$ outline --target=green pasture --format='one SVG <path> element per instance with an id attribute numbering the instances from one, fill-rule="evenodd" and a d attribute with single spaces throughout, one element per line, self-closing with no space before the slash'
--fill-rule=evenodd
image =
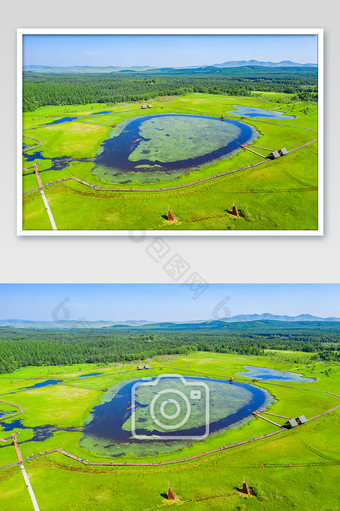
<path id="1" fill-rule="evenodd" d="M 171 186 L 178 186 L 175 190 L 128 192 L 97 191 L 72 180 L 54 184 L 44 190 L 59 230 L 270 230 L 317 230 L 318 194 L 317 142 L 277 160 L 181 189 L 181 185 L 256 163 L 262 158 L 244 149 L 228 159 L 224 158 L 171 180 L 142 184 L 137 182 L 115 183 L 102 173 L 93 174 L 93 162 L 72 161 L 64 170 L 47 170 L 51 164 L 50 158 L 65 156 L 76 158 L 93 158 L 103 141 L 110 136 L 113 127 L 139 116 L 167 113 L 186 113 L 216 116 L 224 115 L 236 104 L 277 110 L 297 116 L 293 121 L 277 120 L 243 119 L 261 134 L 254 144 L 269 149 L 292 149 L 317 138 L 317 134 L 304 128 L 317 130 L 317 107 L 310 103 L 291 103 L 289 95 L 258 93 L 250 98 L 200 94 L 154 100 L 152 109 L 142 110 L 138 104 L 43 107 L 24 115 L 24 135 L 41 139 L 44 144 L 40 151 L 47 160 L 40 160 L 41 178 L 43 185 L 73 176 L 102 188 L 119 188 L 160 189 Z M 23 229 L 48 230 L 51 226 L 39 192 L 34 192 L 23 196 Z M 32 169 L 23 172 L 23 192 L 38 187 Z M 78 116 L 78 121 L 56 125 L 42 126 L 44 122 L 68 116 Z M 168 205 L 177 217 L 177 222 L 168 224 L 166 217 Z M 241 212 L 241 217 L 236 218 L 229 215 L 234 202 Z M 113 112 L 102 116 L 91 116 L 92 112 L 107 110 Z M 266 157 L 269 151 L 255 149 Z M 240 120 L 238 116 L 228 115 L 229 119 Z M 140 146 L 131 156 L 137 151 L 150 149 Z M 178 144 L 169 151 L 178 151 Z"/>
<path id="2" fill-rule="evenodd" d="M 338 499 L 334 481 L 339 474 L 340 454 L 340 442 L 337 433 L 340 426 L 340 411 L 336 410 L 296 429 L 189 462 L 166 466 L 126 467 L 84 466 L 57 453 L 24 463 L 41 509 L 52 510 L 66 509 L 77 510 L 90 509 L 107 510 L 120 506 L 132 511 L 155 509 L 167 505 L 165 498 L 168 482 L 181 499 L 177 505 L 192 509 L 233 509 L 282 511 L 297 508 L 304 511 L 336 511 Z M 182 450 L 141 457 L 135 452 L 119 458 L 112 458 L 87 451 L 80 443 L 82 432 L 58 431 L 49 439 L 41 442 L 31 440 L 34 426 L 50 424 L 62 427 L 81 425 L 94 405 L 99 403 L 105 389 L 119 382 L 147 375 L 166 374 L 177 374 L 228 378 L 243 370 L 244 365 L 294 371 L 317 380 L 312 383 L 255 383 L 268 390 L 275 400 L 268 408 L 271 413 L 293 417 L 304 414 L 309 418 L 339 404 L 339 399 L 324 392 L 311 392 L 307 389 L 340 394 L 340 365 L 333 363 L 314 363 L 302 353 L 286 352 L 268 351 L 265 357 L 247 356 L 197 352 L 190 355 L 157 357 L 149 361 L 150 371 L 136 371 L 136 363 L 107 365 L 93 364 L 53 367 L 26 367 L 9 374 L 0 376 L 0 399 L 23 407 L 22 424 L 29 429 L 19 429 L 19 446 L 24 457 L 58 447 L 78 456 L 93 461 L 161 461 L 184 458 L 209 450 L 276 431 L 276 427 L 258 418 L 200 442 L 185 446 Z M 6 510 L 31 509 L 27 490 L 18 466 L 0 471 L 1 503 Z M 15 462 L 16 458 L 13 445 L 8 441 L 0 450 L 1 465 Z M 24 387 L 45 379 L 63 379 L 63 383 L 55 386 L 19 391 Z M 243 497 L 238 492 L 244 477 L 257 496 Z M 79 378 L 83 373 L 102 372 L 101 376 Z M 2 430 L 0 422 L 0 438 L 10 435 Z M 279 424 L 285 420 L 277 418 Z M 7 394 L 12 389 L 13 394 Z"/>

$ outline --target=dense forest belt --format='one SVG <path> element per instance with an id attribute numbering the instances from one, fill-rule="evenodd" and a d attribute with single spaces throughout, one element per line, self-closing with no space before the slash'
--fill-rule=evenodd
<path id="1" fill-rule="evenodd" d="M 200 183 L 204 182 L 234 173 L 261 165 L 271 160 L 268 158 L 266 158 L 257 163 L 242 167 L 229 171 L 205 178 L 198 180 L 185 184 L 170 187 L 158 188 L 102 188 L 98 186 L 93 185 L 74 176 L 67 178 L 51 183 L 44 185 L 43 188 L 45 188 L 59 183 L 65 181 L 72 179 L 96 191 L 105 192 L 160 192 L 185 188 L 193 186 Z M 307 146 L 319 140 L 316 138 L 311 141 L 297 147 L 287 152 L 288 154 Z M 23 192 L 23 195 L 31 193 L 36 191 L 40 189 L 38 188 Z M 277 162 L 281 159 L 279 158 L 273 161 Z"/>
<path id="2" fill-rule="evenodd" d="M 318 94 L 317 69 L 285 68 L 260 68 L 256 67 L 246 69 L 234 68 L 218 70 L 219 77 L 206 70 L 198 75 L 193 75 L 193 71 L 171 76 L 167 73 L 151 75 L 139 75 L 126 76 L 108 74 L 60 75 L 41 73 L 25 72 L 23 76 L 23 111 L 33 111 L 40 106 L 53 105 L 66 105 L 96 103 L 117 103 L 145 101 L 158 97 L 171 96 L 181 96 L 192 93 L 207 93 L 216 95 L 251 96 L 253 92 L 259 91 L 294 94 L 293 99 L 301 101 L 317 101 Z"/>
<path id="3" fill-rule="evenodd" d="M 219 448 L 208 451 L 189 457 L 175 460 L 160 462 L 154 462 L 150 463 L 144 462 L 92 462 L 76 456 L 63 450 L 62 448 L 58 448 L 28 457 L 20 461 L 6 465 L 0 467 L 0 470 L 12 467 L 29 460 L 35 459 L 57 452 L 65 456 L 83 464 L 89 466 L 159 466 L 170 465 L 189 462 L 201 458 L 237 447 L 273 437 L 281 433 L 291 431 L 283 426 L 278 426 L 281 428 L 274 432 L 255 437 L 244 441 L 222 446 Z M 304 388 L 300 388 L 288 385 L 270 383 L 271 384 L 294 389 L 295 390 L 305 390 L 311 392 L 316 392 L 328 394 L 336 397 L 340 399 L 340 395 L 326 391 L 316 390 Z M 307 419 L 307 422 L 317 419 L 340 408 L 340 405 L 338 405 Z M 297 426 L 297 429 L 293 428 L 294 433 L 302 426 Z M 330 463 L 340 464 L 335 460 Z M 269 384 L 266 380 L 265 385 Z"/>
<path id="4" fill-rule="evenodd" d="M 31 330 L 8 328 L 0 328 L 0 373 L 6 375 L 21 367 L 50 365 L 52 366 L 87 363 L 109 363 L 134 362 L 140 359 L 144 360 L 150 357 L 169 355 L 187 355 L 193 352 L 206 352 L 264 356 L 267 349 L 311 353 L 311 362 L 324 361 L 340 361 L 340 324 L 332 323 L 325 325 L 317 321 L 307 325 L 303 322 L 289 325 L 280 322 L 276 325 L 253 322 L 249 327 L 236 323 L 229 325 L 228 332 L 216 330 L 203 329 L 199 331 L 192 328 L 180 331 L 162 330 L 143 332 L 136 331 L 132 328 L 126 331 L 110 329 L 103 331 L 95 329 L 81 329 L 69 331 L 41 330 L 37 329 Z"/>

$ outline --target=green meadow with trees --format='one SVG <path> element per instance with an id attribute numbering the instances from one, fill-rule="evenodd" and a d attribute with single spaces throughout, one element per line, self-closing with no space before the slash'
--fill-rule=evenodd
<path id="1" fill-rule="evenodd" d="M 268 350 L 299 352 L 309 354 L 313 361 L 340 361 L 340 323 L 325 324 L 316 322 L 306 326 L 305 322 L 290 324 L 269 322 L 233 323 L 229 324 L 227 333 L 223 324 L 215 330 L 208 325 L 195 330 L 191 324 L 185 329 L 181 324 L 177 330 L 164 330 L 158 326 L 146 327 L 147 332 L 134 331 L 129 328 L 125 331 L 114 328 L 103 329 L 96 328 L 73 330 L 51 330 L 0 328 L 0 374 L 11 372 L 25 366 L 66 365 L 96 363 L 123 363 L 157 356 L 187 354 L 198 351 L 242 355 L 264 356 Z"/>
<path id="2" fill-rule="evenodd" d="M 0 466 L 10 466 L 0 469 L 1 500 L 6 510 L 30 510 L 32 506 L 25 482 L 16 463 L 17 457 L 10 435 L 18 432 L 17 439 L 27 472 L 40 508 L 48 510 L 75 509 L 109 510 L 114 506 L 133 511 L 161 508 L 169 504 L 167 492 L 168 483 L 179 497 L 178 505 L 191 509 L 287 510 L 297 507 L 303 511 L 337 510 L 338 496 L 333 481 L 340 469 L 339 416 L 340 394 L 340 333 L 338 324 L 312 322 L 285 325 L 269 321 L 250 324 L 230 323 L 230 331 L 187 329 L 174 331 L 157 328 L 143 331 L 112 329 L 47 330 L 3 327 L 0 333 L 0 440 Z M 269 393 L 272 399 L 267 411 L 275 416 L 262 415 L 281 424 L 286 423 L 284 417 L 317 417 L 298 427 L 280 431 L 273 423 L 254 417 L 202 440 L 182 444 L 167 442 L 161 452 L 148 454 L 136 443 L 117 456 L 83 438 L 82 428 L 93 407 L 99 404 L 107 391 L 132 380 L 166 374 L 174 374 L 248 383 Z M 248 366 L 298 373 L 316 381 L 269 381 L 237 376 Z M 247 496 L 241 492 L 244 477 L 252 492 Z M 136 366 L 148 364 L 149 369 L 140 371 Z M 242 443 L 224 451 L 220 447 Z M 215 451 L 190 460 L 192 456 Z M 159 463 L 177 461 L 169 466 Z M 58 383 L 43 386 L 46 381 Z M 150 463 L 132 466 L 128 463 Z M 104 463 L 122 463 L 111 466 Z"/>
<path id="3" fill-rule="evenodd" d="M 165 70 L 159 73 L 65 74 L 23 73 L 23 230 L 48 230 L 52 227 L 39 191 L 37 179 L 32 165 L 37 164 L 41 182 L 58 230 L 281 230 L 316 230 L 318 226 L 317 69 L 310 68 L 222 68 L 217 72 L 207 69 L 194 72 Z M 192 115 L 241 122 L 253 128 L 260 135 L 253 143 L 269 150 L 253 149 L 267 159 L 271 150 L 286 149 L 291 152 L 276 160 L 268 160 L 257 166 L 262 157 L 245 149 L 233 151 L 226 157 L 219 157 L 209 162 L 178 171 L 167 172 L 166 179 L 157 173 L 157 164 L 152 172 L 130 172 L 128 168 L 123 178 L 115 180 L 101 167 L 94 164 L 94 160 L 102 150 L 102 143 L 132 119 L 168 114 Z M 288 120 L 240 117 L 234 105 L 273 110 L 296 118 Z M 176 217 L 176 221 L 169 221 L 167 217 L 168 205 Z M 140 146 L 134 153 L 134 158 L 141 156 L 145 147 Z M 238 207 L 239 217 L 232 214 L 233 202 Z M 143 174 L 148 176 L 145 181 L 139 179 Z M 236 173 L 224 174 L 237 169 Z M 204 143 L 197 140 L 198 147 Z"/>

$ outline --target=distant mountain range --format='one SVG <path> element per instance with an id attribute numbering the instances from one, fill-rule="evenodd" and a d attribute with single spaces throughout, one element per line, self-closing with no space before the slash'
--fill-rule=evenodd
<path id="1" fill-rule="evenodd" d="M 315 316 L 308 314 L 303 314 L 296 316 L 279 315 L 275 315 L 268 313 L 260 314 L 244 315 L 238 315 L 227 318 L 222 319 L 222 321 L 229 322 L 238 322 L 261 321 L 281 321 L 290 322 L 313 321 L 340 321 L 340 318 L 332 317 L 324 318 Z"/>
<path id="2" fill-rule="evenodd" d="M 273 62 L 267 62 L 254 60 L 250 60 L 246 61 L 245 60 L 241 61 L 229 61 L 219 64 L 214 64 L 213 67 L 223 68 L 228 67 L 238 67 L 253 66 L 276 67 L 317 67 L 317 64 L 309 63 L 305 63 L 305 64 L 293 62 L 289 60 L 278 62 L 277 63 Z"/>
<path id="3" fill-rule="evenodd" d="M 71 66 L 67 67 L 55 66 L 27 65 L 22 68 L 26 72 L 65 74 L 91 74 L 95 73 L 99 74 L 120 73 L 160 73 L 160 72 L 169 74 L 189 72 L 198 73 L 207 73 L 220 72 L 227 69 L 225 68 L 258 67 L 283 68 L 317 68 L 317 64 L 309 63 L 296 63 L 288 60 L 279 62 L 265 62 L 255 60 L 241 61 L 228 61 L 223 63 L 203 66 L 194 66 L 172 67 L 159 68 L 148 66 L 134 66 L 130 67 L 110 66 L 105 67 L 95 66 Z"/>
<path id="4" fill-rule="evenodd" d="M 0 320 L 0 328 L 11 328 L 34 329 L 44 330 L 45 329 L 70 330 L 74 329 L 123 330 L 212 330 L 219 330 L 228 328 L 235 330 L 246 328 L 249 330 L 253 328 L 257 329 L 263 326 L 276 328 L 290 326 L 306 326 L 306 323 L 312 323 L 316 324 L 340 322 L 340 318 L 334 317 L 323 318 L 306 314 L 302 314 L 297 316 L 277 315 L 273 315 L 269 313 L 264 314 L 240 315 L 233 316 L 229 318 L 213 319 L 202 321 L 168 322 L 155 322 L 143 320 L 119 321 L 67 321 L 33 321 L 14 319 Z"/>

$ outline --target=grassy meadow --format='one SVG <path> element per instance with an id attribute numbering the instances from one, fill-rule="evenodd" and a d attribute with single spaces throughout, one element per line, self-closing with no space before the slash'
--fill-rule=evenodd
<path id="1" fill-rule="evenodd" d="M 167 466 L 125 467 L 85 466 L 56 452 L 24 463 L 41 509 L 106 510 L 120 506 L 132 511 L 158 509 L 168 505 L 165 498 L 168 482 L 181 499 L 173 506 L 182 506 L 186 509 L 267 510 L 277 511 L 291 509 L 333 511 L 338 509 L 338 497 L 334 482 L 339 475 L 340 466 L 340 444 L 337 432 L 340 426 L 339 409 L 294 429 L 254 442 L 187 462 Z M 139 455 L 138 446 L 132 451 L 115 459 L 85 448 L 80 431 L 66 431 L 62 428 L 79 427 L 104 394 L 104 390 L 118 383 L 146 375 L 136 370 L 136 363 L 110 365 L 88 364 L 73 366 L 27 367 L 0 376 L 0 399 L 8 403 L 20 405 L 23 409 L 22 426 L 17 425 L 19 446 L 24 457 L 58 447 L 90 461 L 156 462 L 182 459 L 226 445 L 260 436 L 278 430 L 272 424 L 256 418 L 191 445 L 186 444 L 179 452 L 177 447 L 155 455 Z M 309 418 L 340 404 L 339 398 L 326 392 L 340 394 L 340 367 L 337 363 L 312 362 L 309 354 L 268 350 L 265 357 L 247 356 L 197 352 L 183 356 L 168 355 L 151 359 L 147 375 L 174 374 L 220 378 L 235 377 L 247 365 L 294 371 L 317 380 L 311 383 L 271 382 L 254 383 L 267 390 L 275 400 L 268 408 L 269 413 L 295 417 L 302 414 Z M 15 466 L 0 471 L 1 503 L 6 510 L 31 509 L 31 502 L 19 468 Z M 32 441 L 35 426 L 52 425 L 61 428 L 44 441 Z M 0 466 L 17 461 L 13 444 L 8 440 L 0 450 Z M 21 389 L 47 379 L 64 380 L 57 385 L 25 390 Z M 255 494 L 247 497 L 238 494 L 244 477 Z M 103 375 L 84 378 L 79 376 L 98 371 Z M 0 422 L 0 438 L 8 436 L 11 432 L 4 432 Z M 8 412 L 10 405 L 0 405 L 1 410 Z M 283 424 L 284 419 L 272 418 Z"/>
<path id="2" fill-rule="evenodd" d="M 118 192 L 98 191 L 72 180 L 55 184 L 44 190 L 59 230 L 294 230 L 315 230 L 318 226 L 318 193 L 317 142 L 313 143 L 278 160 L 181 189 L 143 192 L 144 188 L 160 189 L 185 184 L 256 163 L 262 159 L 245 149 L 179 176 L 176 172 L 173 179 L 142 183 L 127 175 L 126 183 L 112 181 L 100 170 L 93 170 L 93 161 L 72 161 L 62 170 L 50 170 L 52 159 L 66 156 L 75 159 L 93 158 L 104 140 L 108 138 L 114 127 L 137 116 L 175 113 L 217 116 L 225 115 L 232 120 L 241 120 L 238 116 L 226 113 L 236 104 L 280 111 L 288 115 L 296 115 L 295 120 L 261 119 L 241 119 L 262 134 L 254 143 L 269 149 L 278 149 L 285 147 L 290 150 L 317 138 L 317 133 L 308 130 L 317 130 L 317 104 L 305 102 L 290 102 L 290 94 L 256 93 L 250 98 L 195 93 L 184 96 L 161 98 L 152 102 L 152 110 L 143 110 L 139 103 L 112 105 L 100 104 L 40 107 L 33 112 L 24 114 L 23 127 L 24 144 L 36 144 L 27 137 L 37 138 L 43 142 L 44 147 L 28 150 L 28 155 L 39 149 L 46 160 L 38 158 L 40 175 L 43 185 L 73 176 L 102 188 L 121 188 Z M 51 226 L 39 192 L 33 192 L 23 196 L 23 230 L 49 230 Z M 23 192 L 37 188 L 36 174 L 29 169 L 23 171 Z M 78 117 L 75 121 L 45 126 L 44 124 L 66 117 Z M 165 218 L 168 204 L 178 220 L 170 224 Z M 234 201 L 241 213 L 240 218 L 229 215 Z M 133 152 L 132 159 L 143 149 L 149 150 L 148 142 L 143 142 L 143 146 Z M 164 152 L 164 145 L 160 136 L 158 151 Z M 108 110 L 112 113 L 98 116 L 91 114 Z M 33 162 L 27 163 L 23 155 L 23 167 L 31 166 Z M 139 192 L 123 192 L 131 188 L 139 188 Z M 195 143 L 190 150 L 200 151 Z M 179 151 L 170 143 L 171 151 Z M 257 150 L 266 156 L 269 152 Z"/>

